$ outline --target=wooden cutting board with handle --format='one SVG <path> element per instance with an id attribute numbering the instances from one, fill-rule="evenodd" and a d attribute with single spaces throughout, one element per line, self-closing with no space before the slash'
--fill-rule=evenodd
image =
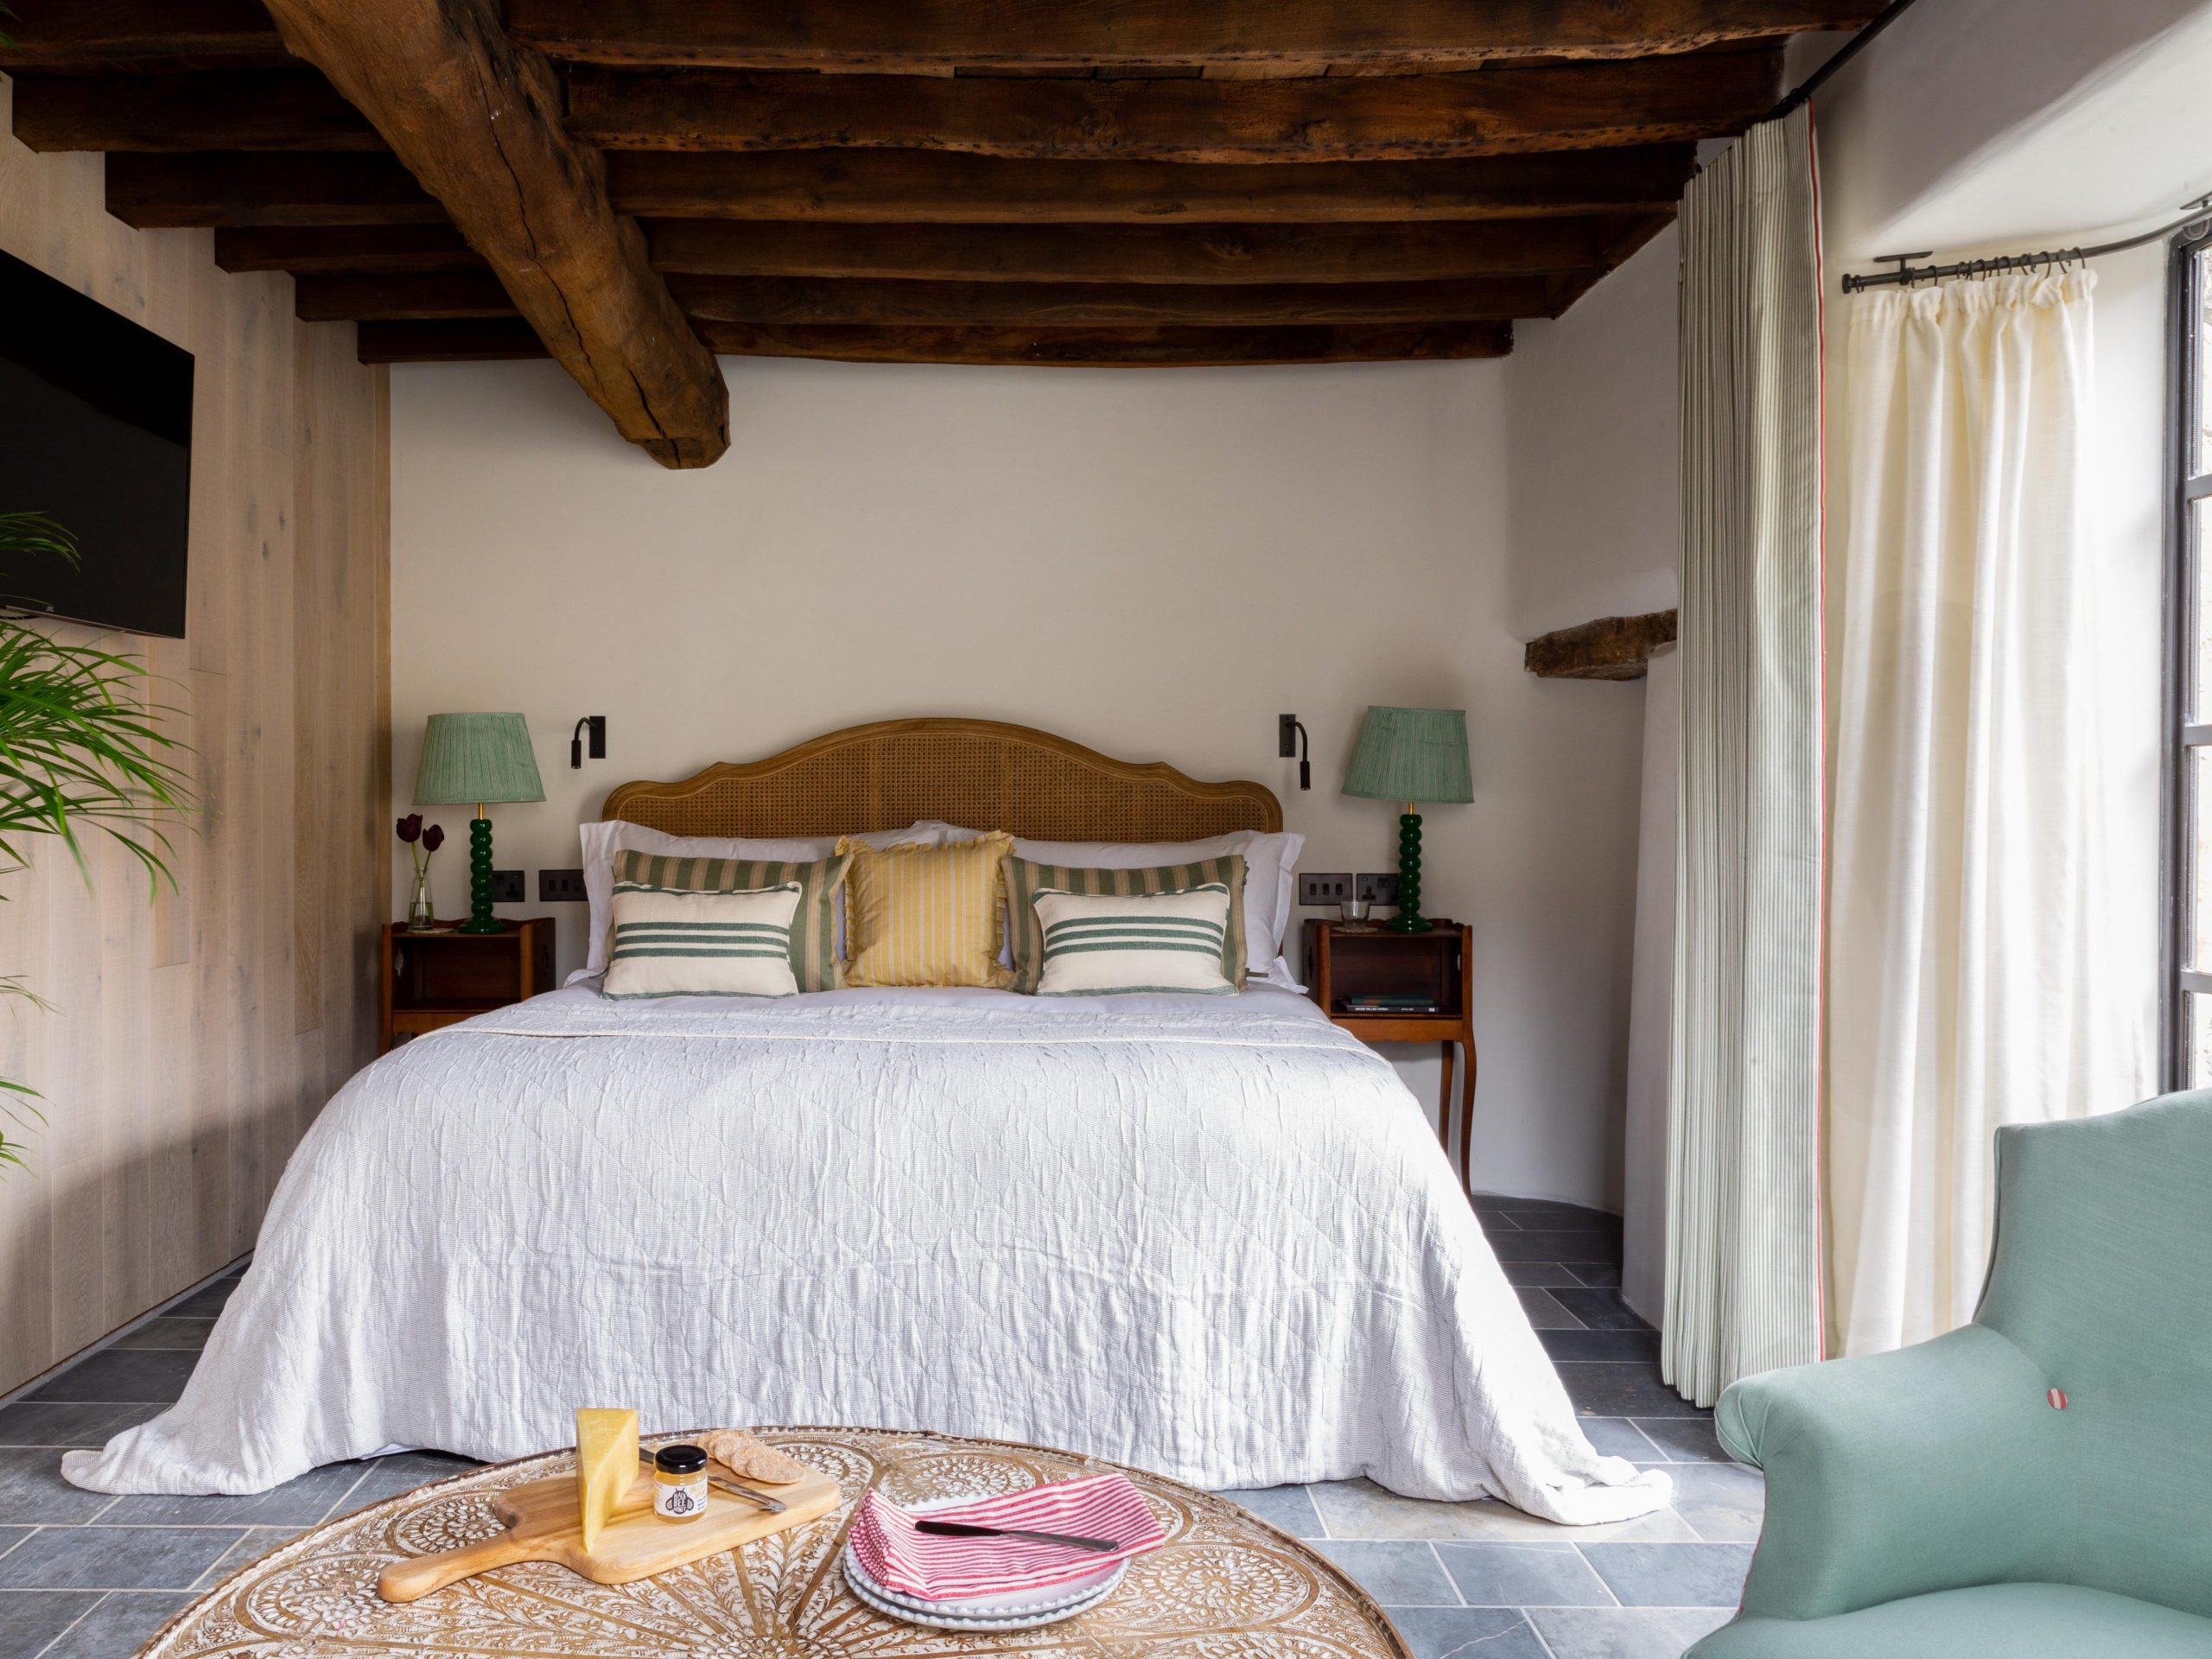
<path id="1" fill-rule="evenodd" d="M 799 1481 L 772 1485 L 749 1479 L 786 1506 L 774 1514 L 718 1488 L 710 1488 L 707 1512 L 698 1519 L 673 1522 L 652 1511 L 654 1482 L 651 1470 L 641 1466 L 639 1476 L 589 1553 L 582 1546 L 577 1478 L 570 1474 L 521 1484 L 499 1495 L 494 1508 L 507 1529 L 499 1535 L 444 1552 L 395 1563 L 379 1574 L 378 1592 L 386 1602 L 407 1603 L 464 1579 L 507 1565 L 528 1561 L 554 1561 L 599 1584 L 620 1585 L 648 1578 L 765 1536 L 817 1520 L 838 1508 L 842 1493 L 835 1479 L 811 1471 Z"/>

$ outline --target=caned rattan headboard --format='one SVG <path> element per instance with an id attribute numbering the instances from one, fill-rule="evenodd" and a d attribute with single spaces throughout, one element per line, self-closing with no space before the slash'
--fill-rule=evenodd
<path id="1" fill-rule="evenodd" d="M 1202 783 L 1163 763 L 1122 762 L 1040 730 L 988 721 L 949 718 L 884 721 L 828 734 L 760 761 L 718 764 L 683 782 L 629 782 L 609 793 L 602 814 L 678 835 L 733 837 L 812 836 L 893 829 L 927 818 L 1049 840 L 1177 841 L 1243 830 L 1281 830 L 1282 810 L 1274 792 L 1256 782 Z"/>

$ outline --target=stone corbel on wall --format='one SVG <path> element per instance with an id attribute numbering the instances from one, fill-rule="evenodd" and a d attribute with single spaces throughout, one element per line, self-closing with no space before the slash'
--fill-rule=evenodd
<path id="1" fill-rule="evenodd" d="M 1524 667 L 1537 677 L 1622 681 L 1644 678 L 1652 651 L 1677 639 L 1677 612 L 1670 610 L 1630 617 L 1608 617 L 1543 635 L 1526 644 Z"/>

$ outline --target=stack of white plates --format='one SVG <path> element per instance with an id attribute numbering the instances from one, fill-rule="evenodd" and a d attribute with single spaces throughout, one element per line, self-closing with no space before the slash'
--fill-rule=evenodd
<path id="1" fill-rule="evenodd" d="M 1105 1599 L 1119 1585 L 1127 1570 L 1127 1560 L 1116 1560 L 1077 1580 L 1048 1586 L 948 1599 L 926 1599 L 883 1586 L 868 1573 L 847 1543 L 840 1561 L 849 1586 L 859 1599 L 877 1611 L 909 1623 L 943 1630 L 985 1631 L 1023 1630 L 1052 1624 L 1080 1614 Z M 976 1501 L 964 1497 L 913 1505 L 916 1513 Z"/>

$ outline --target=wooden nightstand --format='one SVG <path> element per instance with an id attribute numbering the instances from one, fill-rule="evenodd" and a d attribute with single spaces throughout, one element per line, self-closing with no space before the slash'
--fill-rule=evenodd
<path id="1" fill-rule="evenodd" d="M 412 933 L 404 923 L 388 923 L 384 929 L 382 991 L 383 1050 L 387 1052 L 400 1041 L 524 1000 L 554 987 L 554 920 L 543 916 L 509 923 L 499 934 Z"/>
<path id="2" fill-rule="evenodd" d="M 1304 969 L 1312 994 L 1333 1022 L 1369 1043 L 1440 1041 L 1443 1052 L 1439 1130 L 1448 1153 L 1451 1144 L 1455 1042 L 1465 1049 L 1465 1063 L 1459 1097 L 1460 1133 L 1459 1168 L 1463 1187 L 1469 1187 L 1472 1105 L 1478 1062 L 1471 1022 L 1471 927 L 1435 918 L 1432 932 L 1401 935 L 1385 931 L 1346 931 L 1342 924 L 1309 918 L 1304 926 Z M 1418 998 L 1434 1006 L 1434 1012 L 1354 1013 L 1346 1003 L 1363 995 Z"/>

